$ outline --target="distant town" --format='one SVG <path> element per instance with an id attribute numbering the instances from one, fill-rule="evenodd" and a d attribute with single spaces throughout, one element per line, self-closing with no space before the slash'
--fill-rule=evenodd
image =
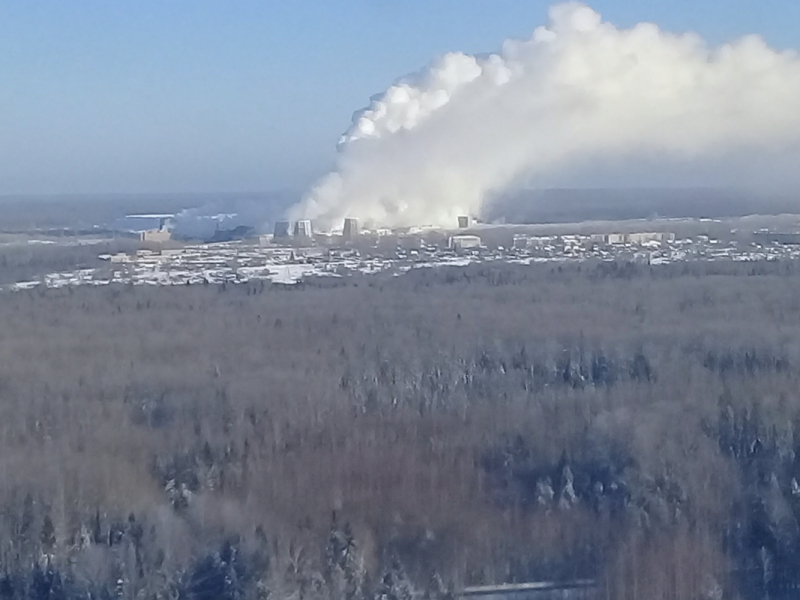
<path id="1" fill-rule="evenodd" d="M 701 260 L 762 261 L 800 258 L 800 217 L 791 215 L 716 219 L 663 219 L 547 225 L 485 225 L 465 216 L 458 219 L 452 230 L 423 227 L 388 230 L 363 230 L 356 219 L 346 219 L 341 230 L 330 233 L 315 232 L 312 221 L 277 221 L 269 234 L 257 235 L 251 227 L 218 228 L 206 241 L 176 238 L 172 230 L 172 214 L 148 214 L 128 216 L 102 235 L 59 238 L 45 235 L 18 236 L 5 244 L 96 244 L 120 236 L 137 241 L 131 251 L 99 254 L 99 266 L 43 273 L 33 278 L 5 284 L 1 289 L 18 290 L 41 286 L 52 288 L 76 285 L 133 284 L 170 285 L 240 283 L 258 280 L 287 285 L 317 277 L 346 277 L 359 274 L 385 274 L 397 276 L 414 269 L 464 266 L 473 263 L 505 263 L 521 264 L 573 261 L 621 261 L 652 265 Z"/>

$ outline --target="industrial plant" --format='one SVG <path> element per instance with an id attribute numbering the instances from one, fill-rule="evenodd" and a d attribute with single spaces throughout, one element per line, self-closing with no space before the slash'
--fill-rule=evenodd
<path id="1" fill-rule="evenodd" d="M 140 246 L 136 251 L 102 255 L 99 267 L 45 273 L 3 285 L 5 289 L 118 283 L 163 285 L 238 282 L 261 280 L 288 285 L 311 278 L 386 274 L 396 276 L 418 269 L 505 263 L 524 265 L 543 263 L 622 262 L 655 265 L 693 261 L 720 261 L 753 262 L 800 258 L 799 225 L 787 217 L 751 217 L 723 220 L 690 219 L 541 225 L 487 225 L 468 220 L 466 229 L 460 216 L 450 230 L 423 227 L 376 230 L 364 229 L 356 218 L 345 218 L 342 229 L 331 232 L 316 232 L 312 220 L 276 221 L 271 233 L 256 236 L 251 228 L 219 230 L 207 241 L 189 241 L 174 238 L 170 216 L 158 215 L 153 218 L 131 217 L 127 222 L 146 226 L 138 235 Z"/>

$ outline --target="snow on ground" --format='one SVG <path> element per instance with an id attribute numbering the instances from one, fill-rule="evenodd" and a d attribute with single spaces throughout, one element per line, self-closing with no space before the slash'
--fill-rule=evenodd
<path id="1" fill-rule="evenodd" d="M 214 283 L 241 283 L 251 281 L 269 281 L 277 284 L 292 285 L 309 278 L 320 277 L 340 277 L 357 274 L 372 275 L 383 273 L 399 276 L 415 269 L 450 267 L 463 267 L 477 263 L 503 263 L 525 265 L 593 260 L 603 261 L 626 260 L 653 265 L 699 260 L 759 261 L 800 258 L 800 246 L 746 246 L 706 238 L 686 239 L 664 244 L 597 246 L 575 236 L 564 236 L 561 242 L 540 246 L 489 250 L 485 248 L 462 255 L 432 245 L 407 251 L 400 249 L 386 256 L 386 249 L 376 250 L 376 255 L 363 254 L 350 248 L 328 249 L 298 249 L 233 242 L 214 244 L 194 244 L 162 251 L 140 250 L 134 254 L 100 255 L 104 262 L 100 268 L 48 273 L 37 278 L 9 284 L 0 289 L 20 291 L 41 286 L 56 288 L 67 286 L 121 284 L 146 285 L 176 285 Z M 95 239 L 85 243 L 98 243 Z"/>

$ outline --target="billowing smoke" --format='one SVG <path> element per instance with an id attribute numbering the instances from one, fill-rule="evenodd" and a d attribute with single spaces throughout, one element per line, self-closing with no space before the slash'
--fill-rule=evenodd
<path id="1" fill-rule="evenodd" d="M 270 232 L 270 225 L 285 209 L 287 204 L 280 194 L 271 194 L 252 197 L 237 197 L 230 195 L 206 202 L 199 206 L 185 209 L 177 213 L 172 220 L 173 234 L 178 238 L 210 240 L 221 233 L 243 228 L 255 234 Z"/>
<path id="2" fill-rule="evenodd" d="M 800 145 L 800 61 L 794 53 L 773 51 L 756 35 L 711 50 L 697 35 L 672 35 L 649 23 L 622 30 L 608 23 L 586 5 L 570 2 L 551 7 L 549 25 L 537 29 L 528 41 L 507 41 L 498 54 L 472 56 L 459 53 L 444 55 L 419 73 L 403 77 L 355 116 L 352 126 L 341 138 L 336 170 L 324 177 L 290 213 L 291 218 L 313 218 L 321 228 L 338 227 L 344 217 L 354 217 L 371 226 L 452 225 L 459 214 L 479 215 L 492 195 L 532 182 L 553 185 L 553 180 L 569 184 L 569 173 L 614 164 L 619 167 L 646 157 L 654 164 L 703 165 L 749 164 L 748 155 L 770 163 L 770 157 L 795 156 Z"/>

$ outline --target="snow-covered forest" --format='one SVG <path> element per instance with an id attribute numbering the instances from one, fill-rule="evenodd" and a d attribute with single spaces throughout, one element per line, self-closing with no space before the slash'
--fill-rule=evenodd
<path id="1" fill-rule="evenodd" d="M 285 286 L 267 284 L 43 289 L 0 294 L 0 598 L 257 599 L 334 600 L 444 598 L 469 585 L 545 580 L 594 579 L 599 597 L 607 600 L 793 597 L 800 578 L 800 438 L 793 433 L 800 425 L 800 265 L 791 262 L 717 263 L 649 266 L 622 263 L 422 269 L 400 277 L 345 278 Z"/>

